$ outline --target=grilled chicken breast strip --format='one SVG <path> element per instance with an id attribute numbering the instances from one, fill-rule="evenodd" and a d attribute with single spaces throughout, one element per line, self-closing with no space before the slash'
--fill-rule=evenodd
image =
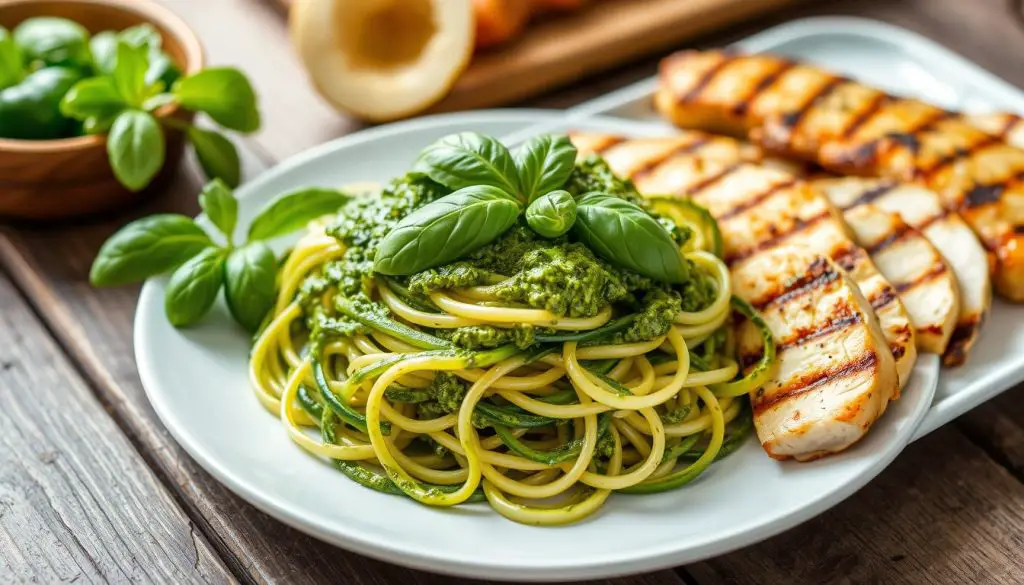
<path id="1" fill-rule="evenodd" d="M 826 311 L 815 317 L 789 323 L 781 332 L 773 329 L 779 344 L 779 373 L 773 377 L 773 388 L 804 388 L 792 380 L 803 376 L 805 361 L 833 360 L 820 338 L 837 339 L 841 346 L 843 335 L 833 335 L 855 325 L 861 335 L 876 336 L 890 351 L 881 361 L 883 370 L 892 362 L 896 373 L 871 386 L 875 394 L 867 419 L 857 419 L 862 433 L 899 393 L 900 383 L 908 378 L 917 354 L 908 317 L 893 288 L 879 275 L 864 250 L 851 243 L 829 200 L 787 173 L 749 164 L 726 164 L 677 152 L 666 157 L 647 140 L 615 140 L 584 134 L 570 134 L 583 155 L 596 145 L 604 145 L 602 152 L 616 173 L 632 178 L 641 194 L 683 194 L 704 205 L 719 222 L 725 244 L 725 255 L 734 272 L 781 247 L 797 246 L 836 260 L 849 272 L 851 280 L 842 282 L 844 288 L 850 288 L 863 310 L 854 314 L 847 311 L 838 316 Z M 809 448 L 830 433 L 816 426 L 835 422 L 819 418 L 803 420 L 811 426 L 796 425 L 805 433 L 819 439 L 795 440 L 796 446 L 774 449 L 773 429 L 788 413 L 800 420 L 800 409 L 770 408 L 772 422 L 759 423 L 759 434 L 767 451 L 774 456 L 816 457 L 825 452 L 839 450 L 853 442 L 848 425 L 840 422 L 842 440 L 820 448 Z M 747 363 L 758 357 L 748 352 Z M 850 399 L 858 395 L 857 389 L 851 389 Z M 790 305 L 783 302 L 780 310 L 787 311 Z M 758 305 L 760 297 L 747 298 Z M 874 312 L 867 299 L 875 300 Z M 780 437 L 789 432 L 779 427 Z M 660 163 L 650 159 L 661 156 Z"/>
<path id="2" fill-rule="evenodd" d="M 959 290 L 954 275 L 936 249 L 922 234 L 885 209 L 861 205 L 852 206 L 846 201 L 843 219 L 852 232 L 858 245 L 868 249 L 879 271 L 897 290 L 915 328 L 917 347 L 924 351 L 941 354 L 945 351 L 958 316 L 959 304 Z M 617 136 L 595 133 L 574 133 L 572 138 L 582 152 L 600 152 L 615 171 L 644 183 L 643 176 L 671 159 L 692 157 L 724 163 L 754 162 L 791 172 L 802 170 L 784 160 L 767 157 L 756 146 L 730 138 L 693 131 L 681 131 L 680 135 L 669 138 L 623 140 Z M 935 218 L 917 218 L 921 215 L 917 208 L 909 210 L 910 216 L 922 222 Z M 981 250 L 969 228 L 963 226 L 975 249 Z M 891 203 L 903 199 L 887 199 Z"/>
<path id="3" fill-rule="evenodd" d="M 805 461 L 843 450 L 861 438 L 885 409 L 889 397 L 897 386 L 895 365 L 866 299 L 843 271 L 831 261 L 802 247 L 776 247 L 739 262 L 733 268 L 734 292 L 754 305 L 766 321 L 782 351 L 771 380 L 751 396 L 756 431 L 763 448 L 771 457 L 779 459 L 794 458 Z M 740 331 L 738 347 L 743 360 L 757 359 L 761 344 L 757 329 L 747 322 Z"/>
<path id="4" fill-rule="evenodd" d="M 772 152 L 814 161 L 829 170 L 843 174 L 882 177 L 924 185 L 938 194 L 946 208 L 961 214 L 990 253 L 996 289 L 1009 300 L 1024 301 L 1024 152 L 977 126 L 979 122 L 913 99 L 899 98 L 815 67 L 768 55 L 736 55 L 721 51 L 686 51 L 668 57 L 661 63 L 660 83 L 655 100 L 657 109 L 679 126 L 688 128 L 711 129 L 748 136 Z"/>

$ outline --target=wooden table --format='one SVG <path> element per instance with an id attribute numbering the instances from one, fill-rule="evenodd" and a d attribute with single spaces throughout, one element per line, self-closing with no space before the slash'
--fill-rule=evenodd
<path id="1" fill-rule="evenodd" d="M 85 225 L 53 227 L 5 226 L 0 232 L 0 583 L 73 581 L 359 583 L 465 583 L 364 558 L 320 542 L 275 521 L 232 494 L 195 464 L 162 427 L 144 396 L 132 353 L 132 319 L 138 289 L 93 290 L 86 281 L 89 264 L 102 240 L 131 217 L 166 210 L 195 213 L 199 174 L 190 162 L 164 194 L 142 208 Z M 1024 583 L 1024 387 L 1016 388 L 912 445 L 875 481 L 835 509 L 800 527 L 752 547 L 700 563 L 607 583 L 675 585 L 686 583 L 960 583 Z M 312 95 L 290 50 L 282 17 L 273 7 L 250 0 L 164 0 L 200 32 L 212 62 L 236 64 L 250 73 L 260 94 L 265 121 L 263 131 L 244 142 L 248 177 L 310 146 L 358 129 L 359 125 L 334 113 Z M 698 45 L 721 44 L 789 18 L 818 13 L 860 14 L 905 26 L 939 40 L 1018 85 L 1024 85 L 1024 32 L 1004 0 L 850 0 L 816 3 L 704 39 Z M 653 73 L 654 58 L 522 105 L 563 108 Z"/>

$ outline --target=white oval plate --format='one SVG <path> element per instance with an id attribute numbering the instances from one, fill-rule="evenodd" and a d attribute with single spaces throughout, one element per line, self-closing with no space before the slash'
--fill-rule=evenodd
<path id="1" fill-rule="evenodd" d="M 807 464 L 781 463 L 768 459 L 753 439 L 733 455 L 715 465 L 696 482 L 674 492 L 645 496 L 613 495 L 599 514 L 577 525 L 557 528 L 528 527 L 507 521 L 484 504 L 439 510 L 363 488 L 340 475 L 330 464 L 310 456 L 290 441 L 279 422 L 258 404 L 247 384 L 246 367 L 249 339 L 231 323 L 223 303 L 198 327 L 179 331 L 170 326 L 163 313 L 164 279 L 153 279 L 144 286 L 136 313 L 135 348 L 141 378 L 157 414 L 176 439 L 206 470 L 258 508 L 292 526 L 350 550 L 411 567 L 478 578 L 518 580 L 561 580 L 595 578 L 645 571 L 691 562 L 754 543 L 813 517 L 855 492 L 888 465 L 907 443 L 933 400 L 939 365 L 933 355 L 920 359 L 908 388 L 863 441 L 844 454 Z M 551 130 L 567 123 L 562 112 L 504 110 L 439 116 L 375 128 L 328 143 L 288 160 L 240 189 L 240 226 L 246 226 L 258 207 L 284 190 L 309 185 L 338 185 L 366 180 L 381 181 L 404 172 L 420 149 L 444 134 L 470 129 L 500 137 L 538 123 Z M 639 123 L 608 119 L 568 122 L 573 128 L 647 134 L 652 130 Z"/>

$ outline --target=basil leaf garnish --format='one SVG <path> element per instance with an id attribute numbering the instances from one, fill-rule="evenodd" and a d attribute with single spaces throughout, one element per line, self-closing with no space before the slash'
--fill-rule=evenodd
<path id="1" fill-rule="evenodd" d="M 114 119 L 107 140 L 108 158 L 115 175 L 120 182 L 131 191 L 138 191 L 148 185 L 164 164 L 165 152 L 165 144 L 163 132 L 158 122 L 151 114 L 135 110 L 125 110 Z"/>
<path id="2" fill-rule="evenodd" d="M 531 229 L 542 236 L 552 238 L 560 236 L 567 232 L 575 224 L 577 213 L 577 205 L 571 194 L 563 190 L 558 190 L 546 194 L 534 200 L 527 209 L 525 215 L 527 222 Z"/>
<path id="3" fill-rule="evenodd" d="M 606 193 L 592 192 L 584 195 L 578 200 L 576 221 L 572 229 L 576 237 L 596 253 L 607 260 L 659 281 L 677 284 L 685 282 L 689 279 L 689 268 L 668 231 L 640 206 Z"/>
<path id="4" fill-rule="evenodd" d="M 172 274 L 165 293 L 165 312 L 171 324 L 177 327 L 184 327 L 195 323 L 207 313 L 215 302 L 223 283 L 224 274 L 223 269 L 225 250 L 218 248 L 207 248 L 181 266 Z"/>
<path id="5" fill-rule="evenodd" d="M 264 206 L 250 225 L 248 236 L 249 240 L 268 239 L 285 235 L 303 227 L 309 222 L 320 217 L 337 211 L 351 199 L 349 195 L 336 189 L 318 188 L 303 188 L 278 196 Z"/>
<path id="6" fill-rule="evenodd" d="M 226 137 L 217 131 L 202 129 L 195 126 L 189 126 L 187 136 L 192 145 L 197 158 L 207 178 L 212 179 L 217 178 L 223 180 L 229 187 L 236 187 L 240 184 L 241 176 L 241 167 L 239 155 L 233 143 Z"/>
<path id="7" fill-rule="evenodd" d="M 414 171 L 425 174 L 436 182 L 453 190 L 480 185 L 492 186 L 516 197 L 520 197 L 520 191 L 518 173 L 514 160 L 506 147 L 496 139 L 472 132 L 465 132 L 444 137 L 422 151 L 414 165 Z"/>
<path id="8" fill-rule="evenodd" d="M 521 209 L 520 203 L 501 188 L 488 185 L 476 185 L 461 189 L 418 209 L 401 220 L 381 242 L 375 256 L 374 271 L 389 275 L 408 275 L 455 260 L 493 241 L 514 225 Z"/>
<path id="9" fill-rule="evenodd" d="M 237 222 L 238 204 L 230 188 L 220 179 L 215 179 L 204 186 L 199 196 L 199 204 L 208 217 L 230 242 Z"/>
<path id="10" fill-rule="evenodd" d="M 172 92 L 183 107 L 190 110 L 204 112 L 223 127 L 245 133 L 253 132 L 259 129 L 261 121 L 255 93 L 248 79 L 238 70 L 230 67 L 206 68 L 193 75 L 178 80 L 172 88 Z"/>
<path id="11" fill-rule="evenodd" d="M 276 295 L 277 260 L 275 255 L 268 245 L 262 242 L 253 242 L 231 252 L 225 264 L 225 295 L 230 312 L 237 322 L 250 332 L 255 333 L 274 304 Z"/>
<path id="12" fill-rule="evenodd" d="M 522 194 L 530 202 L 545 194 L 563 187 L 573 170 L 578 151 L 566 135 L 539 135 L 520 146 L 516 153 L 515 158 Z"/>
<path id="13" fill-rule="evenodd" d="M 158 214 L 139 219 L 125 226 L 108 239 L 101 248 L 91 268 L 89 281 L 95 286 L 113 286 L 139 281 L 175 268 L 213 244 L 208 235 L 188 217 L 180 214 Z"/>

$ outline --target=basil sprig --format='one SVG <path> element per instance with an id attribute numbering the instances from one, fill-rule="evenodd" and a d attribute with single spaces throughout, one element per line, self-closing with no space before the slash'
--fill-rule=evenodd
<path id="1" fill-rule="evenodd" d="M 209 68 L 184 78 L 160 47 L 161 37 L 151 25 L 140 25 L 115 33 L 98 33 L 84 48 L 90 55 L 97 76 L 82 80 L 68 91 L 61 102 L 60 111 L 66 117 L 81 121 L 84 131 L 89 134 L 109 133 L 107 146 L 110 163 L 116 177 L 129 190 L 138 191 L 150 184 L 165 162 L 165 127 L 183 132 L 193 148 L 204 172 L 210 179 L 219 178 L 232 188 L 240 182 L 240 160 L 234 144 L 219 131 L 198 128 L 177 118 L 154 116 L 154 112 L 165 105 L 174 104 L 185 110 L 204 113 L 223 128 L 248 133 L 259 129 L 260 119 L 255 92 L 245 75 L 233 68 Z M 57 53 L 40 49 L 40 58 L 53 59 Z"/>
<path id="2" fill-rule="evenodd" d="M 425 174 L 436 182 L 453 190 L 482 185 L 494 187 L 516 198 L 521 198 L 519 180 L 516 165 L 508 149 L 499 141 L 491 137 L 471 132 L 464 132 L 444 137 L 423 150 L 414 164 L 413 171 Z"/>
<path id="3" fill-rule="evenodd" d="M 528 226 L 542 236 L 550 238 L 561 236 L 570 230 L 576 221 L 577 205 L 571 194 L 563 190 L 556 190 L 548 193 L 534 200 L 526 210 L 525 215 Z"/>
<path id="4" fill-rule="evenodd" d="M 463 188 L 409 214 L 382 240 L 375 257 L 374 271 L 388 275 L 408 275 L 455 260 L 491 242 L 514 225 L 522 208 L 521 203 L 504 190 L 490 185 L 476 185 Z"/>
<path id="5" fill-rule="evenodd" d="M 265 240 L 287 234 L 324 215 L 336 211 L 350 198 L 340 191 L 318 188 L 305 188 L 282 194 L 264 206 L 253 219 L 246 244 L 235 247 L 233 235 L 238 221 L 238 204 L 230 186 L 216 178 L 204 187 L 198 197 L 201 207 L 224 243 L 219 245 L 194 219 L 178 214 L 163 214 L 146 217 L 128 224 L 111 236 L 100 249 L 90 272 L 90 281 L 95 286 L 111 286 L 132 283 L 173 270 L 165 294 L 165 311 L 169 321 L 178 328 L 194 324 L 207 314 L 223 288 L 229 311 L 235 320 L 250 333 L 257 330 L 275 303 L 278 259 Z"/>
<path id="6" fill-rule="evenodd" d="M 578 202 L 576 221 L 572 230 L 575 236 L 597 254 L 610 261 L 662 282 L 681 284 L 689 279 L 689 267 L 682 257 L 679 246 L 664 227 L 644 209 L 633 203 L 605 193 L 592 192 L 582 195 Z"/>
<path id="7" fill-rule="evenodd" d="M 563 187 L 573 170 L 578 151 L 567 136 L 541 135 L 531 139 L 519 147 L 515 156 L 522 194 L 527 201 L 531 203 L 539 197 Z"/>

